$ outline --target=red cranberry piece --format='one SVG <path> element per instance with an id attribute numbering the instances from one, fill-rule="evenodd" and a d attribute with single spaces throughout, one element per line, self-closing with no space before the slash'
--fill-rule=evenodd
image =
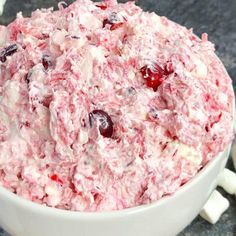
<path id="1" fill-rule="evenodd" d="M 164 74 L 167 75 L 168 75 L 174 72 L 172 63 L 169 61 L 168 61 L 164 67 Z"/>
<path id="2" fill-rule="evenodd" d="M 42 63 L 44 67 L 45 70 L 48 70 L 49 67 L 53 65 L 52 64 L 50 57 L 48 55 L 44 55 L 42 58 Z"/>
<path id="3" fill-rule="evenodd" d="M 164 67 L 164 69 L 162 68 L 157 64 L 156 64 L 149 66 L 147 65 L 141 68 L 140 71 L 143 77 L 146 81 L 146 83 L 148 87 L 152 87 L 155 92 L 158 88 L 166 78 L 166 76 L 167 76 L 173 73 L 174 71 L 173 67 L 172 62 L 168 61 L 167 62 Z"/>
<path id="4" fill-rule="evenodd" d="M 89 113 L 89 122 L 91 127 L 93 126 L 94 122 L 98 122 L 99 124 L 99 130 L 101 135 L 105 137 L 110 138 L 112 136 L 113 132 L 113 123 L 111 118 L 105 111 L 101 110 L 93 110 L 93 111 Z"/>
<path id="5" fill-rule="evenodd" d="M 161 85 L 165 78 L 165 71 L 158 65 L 156 63 L 153 67 L 145 65 L 147 66 L 142 67 L 140 71 L 143 77 L 146 81 L 147 86 L 153 88 L 154 91 L 156 91 L 160 85 Z"/>
<path id="6" fill-rule="evenodd" d="M 110 28 L 111 31 L 115 30 L 120 27 L 125 23 L 122 22 L 118 22 L 120 23 L 112 24 Z"/>
<path id="7" fill-rule="evenodd" d="M 52 180 L 56 182 L 61 185 L 63 184 L 63 181 L 55 174 L 54 174 L 50 177 L 51 179 Z"/>
<path id="8" fill-rule="evenodd" d="M 27 121 L 25 121 L 24 124 L 24 126 L 29 127 L 30 127 L 30 123 Z"/>
<path id="9" fill-rule="evenodd" d="M 108 19 L 104 19 L 103 22 L 103 28 L 108 24 L 112 25 L 112 24 Z"/>
<path id="10" fill-rule="evenodd" d="M 30 82 L 30 78 L 29 80 L 30 74 L 28 72 L 25 77 L 25 81 L 28 85 Z"/>
<path id="11" fill-rule="evenodd" d="M 12 55 L 16 52 L 17 52 L 18 46 L 15 44 L 13 44 L 3 49 L 0 53 L 0 61 L 4 63 L 7 59 L 7 56 L 11 56 Z"/>
<path id="12" fill-rule="evenodd" d="M 103 4 L 99 5 L 96 5 L 96 7 L 100 8 L 102 10 L 106 10 L 107 8 L 107 6 Z"/>
<path id="13" fill-rule="evenodd" d="M 53 96 L 51 95 L 49 95 L 45 97 L 44 98 L 42 101 L 43 106 L 47 107 L 48 108 L 49 108 L 51 101 L 52 103 Z"/>

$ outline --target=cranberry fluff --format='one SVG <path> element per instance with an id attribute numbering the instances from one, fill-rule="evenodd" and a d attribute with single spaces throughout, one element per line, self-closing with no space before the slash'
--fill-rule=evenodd
<path id="1" fill-rule="evenodd" d="M 153 202 L 167 195 L 174 194 L 180 187 L 191 179 L 209 161 L 226 148 L 233 138 L 232 124 L 234 96 L 231 81 L 224 67 L 214 52 L 214 46 L 204 33 L 200 39 L 190 30 L 154 13 L 145 12 L 132 2 L 119 4 L 114 0 L 108 0 L 96 3 L 88 0 L 78 0 L 68 7 L 60 2 L 58 11 L 44 9 L 33 12 L 31 17 L 25 18 L 19 13 L 16 20 L 7 26 L 0 26 L 0 184 L 14 193 L 37 203 L 57 208 L 78 211 L 103 211 L 123 209 Z"/>

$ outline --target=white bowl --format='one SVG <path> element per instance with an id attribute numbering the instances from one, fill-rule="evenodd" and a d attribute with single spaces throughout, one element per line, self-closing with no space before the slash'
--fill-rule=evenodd
<path id="1" fill-rule="evenodd" d="M 174 195 L 166 197 L 154 203 L 124 210 L 111 212 L 93 213 L 74 212 L 56 209 L 36 204 L 18 196 L 1 187 L 0 188 L 0 225 L 13 236 L 100 236 L 171 236 L 175 235 L 185 228 L 198 214 L 202 207 L 213 190 L 216 186 L 217 182 L 217 176 L 224 167 L 229 156 L 230 146 L 225 151 L 221 153 L 211 161 L 190 181 L 179 189 Z"/>

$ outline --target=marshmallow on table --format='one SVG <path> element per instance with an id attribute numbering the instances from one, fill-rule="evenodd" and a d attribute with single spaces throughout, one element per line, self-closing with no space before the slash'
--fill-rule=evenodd
<path id="1" fill-rule="evenodd" d="M 2 15 L 5 2 L 7 1 L 5 0 L 0 0 L 0 15 Z"/>
<path id="2" fill-rule="evenodd" d="M 236 144 L 235 140 L 232 144 L 231 150 L 231 154 L 234 166 L 235 170 L 236 168 Z M 234 119 L 233 126 L 234 134 L 236 134 L 236 109 L 234 115 Z"/>
<path id="3" fill-rule="evenodd" d="M 218 221 L 220 217 L 226 210 L 229 206 L 229 201 L 225 198 L 216 190 L 214 190 L 206 203 L 200 213 L 200 216 L 207 221 L 212 224 L 214 224 Z"/>
<path id="4" fill-rule="evenodd" d="M 230 194 L 232 194 L 236 193 L 236 173 L 233 172 L 228 169 L 225 168 L 220 174 L 219 177 L 218 182 L 218 186 L 222 187 L 224 190 Z"/>
<path id="5" fill-rule="evenodd" d="M 236 168 L 236 143 L 233 143 L 232 146 L 231 150 L 231 154 L 234 166 L 235 170 Z"/>

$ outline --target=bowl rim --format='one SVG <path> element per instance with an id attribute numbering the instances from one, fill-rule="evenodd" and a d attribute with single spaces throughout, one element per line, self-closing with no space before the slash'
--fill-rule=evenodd
<path id="1" fill-rule="evenodd" d="M 94 219 L 99 220 L 124 217 L 124 216 L 131 215 L 146 211 L 157 207 L 175 198 L 192 187 L 195 183 L 199 181 L 199 179 L 204 178 L 208 172 L 212 169 L 219 160 L 225 156 L 229 156 L 231 144 L 229 144 L 225 150 L 221 152 L 211 160 L 191 179 L 187 183 L 182 186 L 173 194 L 165 196 L 160 199 L 156 201 L 151 203 L 133 207 L 124 209 L 111 211 L 91 212 L 82 212 L 60 209 L 48 206 L 33 202 L 18 195 L 10 191 L 2 186 L 0 186 L 0 195 L 5 198 L 14 203 L 22 208 L 26 208 L 27 210 L 43 214 L 52 216 L 56 216 L 70 219 L 73 218 L 85 220 L 89 219 L 90 220 Z"/>

